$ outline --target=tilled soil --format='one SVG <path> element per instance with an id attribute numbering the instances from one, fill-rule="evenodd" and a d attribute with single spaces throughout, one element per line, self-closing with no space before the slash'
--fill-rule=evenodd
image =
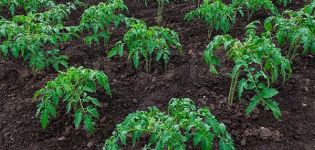
<path id="1" fill-rule="evenodd" d="M 65 114 L 64 106 L 60 107 L 57 118 L 51 120 L 47 129 L 42 129 L 38 118 L 35 117 L 37 102 L 32 99 L 34 92 L 44 86 L 47 81 L 54 79 L 57 73 L 50 69 L 34 74 L 30 71 L 22 60 L 9 59 L 0 61 L 0 150 L 16 150 L 23 149 L 36 150 L 47 149 L 51 150 L 64 149 L 101 149 L 106 138 L 110 137 L 115 128 L 115 124 L 120 123 L 128 113 L 138 110 L 144 110 L 150 106 L 156 106 L 164 111 L 167 107 L 168 101 L 174 97 L 187 97 L 193 99 L 199 107 L 208 107 L 215 116 L 228 127 L 228 131 L 232 134 L 237 149 L 258 150 L 310 150 L 315 148 L 315 62 L 313 56 L 306 56 L 295 60 L 293 76 L 284 84 L 279 83 L 276 87 L 281 93 L 275 98 L 279 103 L 282 113 L 281 120 L 275 120 L 270 111 L 266 111 L 262 108 L 256 109 L 250 117 L 245 116 L 245 110 L 251 95 L 245 95 L 242 102 L 237 101 L 231 105 L 226 104 L 230 80 L 227 74 L 231 68 L 232 64 L 223 58 L 224 53 L 219 53 L 222 58 L 223 65 L 220 69 L 221 75 L 217 76 L 211 75 L 203 60 L 202 53 L 209 41 L 207 37 L 207 27 L 201 22 L 190 23 L 183 20 L 185 13 L 195 8 L 191 3 L 176 2 L 170 4 L 165 10 L 162 25 L 173 29 L 179 33 L 180 39 L 186 54 L 180 55 L 174 51 L 171 61 L 165 71 L 162 64 L 154 64 L 152 72 L 147 74 L 143 69 L 133 69 L 126 57 L 109 60 L 105 54 L 113 45 L 117 41 L 121 39 L 126 29 L 121 27 L 114 31 L 110 42 L 104 46 L 95 44 L 90 47 L 85 45 L 82 39 L 63 44 L 60 48 L 64 54 L 68 55 L 70 64 L 74 66 L 83 66 L 104 71 L 109 76 L 113 95 L 110 99 L 99 89 L 95 95 L 101 102 L 100 115 L 95 134 L 89 134 L 83 129 L 75 130 L 73 124 L 73 115 Z M 126 1 L 129 10 L 126 15 L 142 19 L 150 25 L 155 25 L 156 5 L 152 3 L 148 6 L 136 1 Z M 239 18 L 230 33 L 233 37 L 243 38 L 246 22 Z M 67 24 L 77 25 L 84 10 L 82 8 L 72 14 Z M 269 15 L 263 12 L 255 15 L 254 19 L 262 20 Z M 304 3 L 297 2 L 288 8 L 295 9 L 303 7 Z M 86 0 L 85 4 L 96 4 L 100 1 L 92 0 Z M 129 146 L 127 149 L 137 149 Z"/>

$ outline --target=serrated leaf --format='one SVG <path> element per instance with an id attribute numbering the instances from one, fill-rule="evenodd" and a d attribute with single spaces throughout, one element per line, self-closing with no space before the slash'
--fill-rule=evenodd
<path id="1" fill-rule="evenodd" d="M 88 105 L 87 110 L 93 117 L 98 118 L 99 118 L 99 114 L 96 108 L 89 106 Z"/>
<path id="2" fill-rule="evenodd" d="M 96 91 L 96 86 L 93 80 L 88 80 L 86 83 L 85 87 L 84 85 L 84 90 L 90 92 L 95 93 Z"/>
<path id="3" fill-rule="evenodd" d="M 246 115 L 248 115 L 256 108 L 260 101 L 260 97 L 256 96 L 254 96 L 250 101 L 250 102 L 246 110 Z"/>
<path id="4" fill-rule="evenodd" d="M 88 115 L 87 114 L 84 118 L 84 125 L 87 131 L 91 133 L 92 132 L 94 131 L 94 124 L 90 116 Z"/>
<path id="5" fill-rule="evenodd" d="M 276 89 L 272 88 L 264 88 L 261 93 L 261 96 L 266 99 L 271 98 L 279 93 Z"/>
<path id="6" fill-rule="evenodd" d="M 74 120 L 75 128 L 78 129 L 82 120 L 82 112 L 79 110 L 77 110 L 74 116 Z"/>
<path id="7" fill-rule="evenodd" d="M 104 88 L 105 92 L 109 95 L 111 95 L 111 92 L 109 83 L 108 78 L 105 74 L 106 73 L 104 73 L 100 71 L 99 71 L 95 73 L 96 77 L 96 78 L 99 84 Z"/>
<path id="8" fill-rule="evenodd" d="M 281 112 L 277 102 L 274 102 L 276 101 L 269 99 L 271 100 L 267 100 L 266 103 L 265 107 L 269 109 L 271 109 L 272 112 L 275 118 L 278 119 L 281 117 Z"/>
<path id="9" fill-rule="evenodd" d="M 46 129 L 46 128 L 48 124 L 48 114 L 47 110 L 44 110 L 41 115 L 41 124 L 42 128 Z"/>

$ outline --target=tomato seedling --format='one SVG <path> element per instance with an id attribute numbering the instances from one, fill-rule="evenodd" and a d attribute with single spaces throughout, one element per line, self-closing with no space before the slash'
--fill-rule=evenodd
<path id="1" fill-rule="evenodd" d="M 182 47 L 180 43 L 179 44 L 179 39 L 177 33 L 169 28 L 165 28 L 156 26 L 152 27 L 147 27 L 144 22 L 137 20 L 139 21 L 134 21 L 130 25 L 131 29 L 124 35 L 123 41 L 118 41 L 109 53 L 108 52 L 108 57 L 111 58 L 117 55 L 121 56 L 123 55 L 124 47 L 126 46 L 128 50 L 128 59 L 132 59 L 133 63 L 136 68 L 139 66 L 141 57 L 145 59 L 145 69 L 148 73 L 151 69 L 152 58 L 155 54 L 155 59 L 158 63 L 161 59 L 164 61 L 165 68 L 169 60 L 171 52 L 170 51 L 172 45 L 182 53 Z"/>
<path id="2" fill-rule="evenodd" d="M 224 124 L 218 122 L 214 115 L 213 116 L 207 108 L 203 108 L 197 109 L 193 102 L 189 99 L 185 98 L 181 99 L 174 99 L 169 102 L 168 111 L 167 113 L 163 113 L 155 107 L 148 108 L 148 111 L 139 111 L 129 114 L 123 122 L 117 125 L 116 131 L 113 132 L 113 136 L 107 139 L 103 148 L 103 150 L 116 150 L 120 149 L 120 145 L 127 145 L 127 141 L 130 137 L 134 147 L 137 141 L 138 142 L 143 135 L 149 136 L 149 140 L 143 149 L 154 149 L 159 150 L 168 149 L 185 150 L 191 139 L 195 148 L 200 146 L 201 150 L 211 150 L 216 139 L 218 140 L 220 149 L 229 150 L 235 150 L 233 141 Z"/>
<path id="3" fill-rule="evenodd" d="M 84 126 L 87 131 L 92 132 L 94 131 L 94 125 L 93 118 L 99 118 L 99 114 L 96 107 L 100 107 L 100 102 L 95 98 L 90 96 L 89 97 L 90 93 L 95 93 L 97 88 L 97 83 L 103 88 L 108 95 L 111 95 L 110 84 L 107 76 L 101 71 L 94 70 L 90 69 L 86 69 L 82 67 L 77 68 L 71 67 L 66 72 L 62 72 L 53 80 L 48 82 L 45 87 L 37 91 L 34 95 L 34 99 L 40 100 L 37 111 L 36 116 L 40 116 L 41 124 L 44 129 L 47 127 L 50 118 L 56 117 L 57 113 L 56 109 L 62 100 L 66 105 L 66 113 L 70 113 L 72 111 L 74 114 L 74 125 L 77 130 L 82 122 Z"/>
<path id="4" fill-rule="evenodd" d="M 247 28 L 246 37 L 243 42 L 233 38 L 229 35 L 217 36 L 210 43 L 204 53 L 204 58 L 212 73 L 217 74 L 216 66 L 220 65 L 219 57 L 218 59 L 214 53 L 222 45 L 223 45 L 229 59 L 233 61 L 235 65 L 230 73 L 231 77 L 231 82 L 228 100 L 229 104 L 233 102 L 234 96 L 237 89 L 237 91 L 239 100 L 242 97 L 244 90 L 252 91 L 256 94 L 250 101 L 249 105 L 246 110 L 246 114 L 249 115 L 258 104 L 262 104 L 266 109 L 270 109 L 273 113 L 274 117 L 278 120 L 281 115 L 277 102 L 272 99 L 279 92 L 270 86 L 278 80 L 280 73 L 284 82 L 292 72 L 291 66 L 291 62 L 282 55 L 280 49 L 273 44 L 269 34 L 258 36 L 255 31 L 257 22 L 253 22 L 246 27 Z"/>

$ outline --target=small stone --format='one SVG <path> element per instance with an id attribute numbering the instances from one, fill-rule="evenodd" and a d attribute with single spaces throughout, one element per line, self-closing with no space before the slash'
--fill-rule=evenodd
<path id="1" fill-rule="evenodd" d="M 303 104 L 302 102 L 302 106 L 305 107 L 308 105 L 304 103 Z"/>
<path id="2" fill-rule="evenodd" d="M 88 142 L 87 147 L 90 148 L 94 145 L 92 142 Z"/>
<path id="3" fill-rule="evenodd" d="M 283 110 L 282 113 L 283 116 L 289 116 L 290 112 Z"/>
<path id="4" fill-rule="evenodd" d="M 265 140 L 269 139 L 272 135 L 272 131 L 268 128 L 261 127 L 260 133 L 260 137 L 264 140 Z"/>
<path id="5" fill-rule="evenodd" d="M 106 117 L 103 117 L 100 121 L 101 124 L 105 122 L 106 121 Z"/>
<path id="6" fill-rule="evenodd" d="M 222 120 L 223 123 L 228 125 L 232 123 L 230 120 Z"/>
<path id="7" fill-rule="evenodd" d="M 308 86 L 310 85 L 311 80 L 309 79 L 305 79 L 305 85 Z"/>
<path id="8" fill-rule="evenodd" d="M 107 106 L 108 108 L 109 103 L 108 102 L 104 102 L 103 104 L 102 102 L 102 107 L 106 108 Z"/>
<path id="9" fill-rule="evenodd" d="M 66 139 L 63 135 L 62 137 L 58 138 L 58 141 L 64 141 Z"/>
<path id="10" fill-rule="evenodd" d="M 212 104 L 210 104 L 209 107 L 211 111 L 215 110 L 215 106 Z"/>
<path id="11" fill-rule="evenodd" d="M 135 99 L 131 100 L 133 101 L 133 103 L 137 104 L 139 102 Z"/>
<path id="12" fill-rule="evenodd" d="M 309 88 L 308 87 L 304 87 L 305 92 L 309 92 Z"/>
<path id="13" fill-rule="evenodd" d="M 39 150 L 40 149 L 38 145 L 32 144 L 30 145 L 25 149 L 30 150 Z"/>
<path id="14" fill-rule="evenodd" d="M 19 105 L 16 110 L 19 111 L 23 110 L 22 109 L 21 105 L 20 107 Z"/>
<path id="15" fill-rule="evenodd" d="M 157 78 L 155 77 L 153 77 L 152 80 L 152 82 L 156 82 Z"/>
<path id="16" fill-rule="evenodd" d="M 243 138 L 241 141 L 241 145 L 244 146 L 246 145 L 246 139 Z"/>
<path id="17" fill-rule="evenodd" d="M 71 131 L 72 126 L 71 128 L 71 126 L 67 126 L 65 129 L 64 135 L 69 135 Z"/>
<path id="18" fill-rule="evenodd" d="M 10 134 L 11 133 L 7 132 L 4 134 L 4 138 L 6 139 L 9 138 Z"/>

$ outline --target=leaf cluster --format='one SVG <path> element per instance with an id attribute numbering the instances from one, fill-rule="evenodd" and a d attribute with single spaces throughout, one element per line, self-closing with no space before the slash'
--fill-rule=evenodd
<path id="1" fill-rule="evenodd" d="M 273 14 L 277 14 L 278 11 L 271 0 L 233 0 L 232 3 L 233 7 L 238 10 L 242 17 L 246 17 L 248 22 L 250 20 L 256 12 L 264 10 L 268 10 L 269 11 Z"/>
<path id="2" fill-rule="evenodd" d="M 0 7 L 5 7 L 9 8 L 10 13 L 13 15 L 14 15 L 16 10 L 20 8 L 24 9 L 24 11 L 29 12 L 36 12 L 41 8 L 51 8 L 55 6 L 56 5 L 54 1 L 52 0 L 1 0 L 0 3 Z"/>
<path id="3" fill-rule="evenodd" d="M 132 22 L 130 26 L 131 28 L 124 36 L 122 41 L 117 42 L 110 52 L 108 53 L 108 57 L 111 58 L 117 55 L 121 56 L 123 55 L 124 47 L 126 46 L 128 50 L 128 59 L 132 59 L 133 63 L 136 68 L 139 66 L 141 57 L 145 59 L 146 65 L 146 71 L 150 72 L 150 69 L 152 58 L 155 54 L 155 59 L 158 63 L 158 61 L 163 60 L 165 65 L 165 67 L 170 58 L 170 54 L 171 54 L 170 50 L 172 46 L 176 47 L 181 53 L 183 48 L 179 42 L 178 34 L 174 31 L 170 29 L 157 26 L 149 27 L 143 22 L 137 20 Z"/>
<path id="4" fill-rule="evenodd" d="M 271 110 L 277 120 L 281 115 L 281 113 L 277 103 L 271 98 L 279 93 L 277 90 L 271 87 L 278 79 L 280 74 L 283 80 L 286 80 L 288 76 L 292 73 L 291 62 L 282 55 L 280 49 L 273 44 L 269 34 L 257 36 L 255 29 L 255 21 L 247 26 L 246 37 L 243 42 L 233 38 L 228 35 L 219 36 L 215 37 L 213 41 L 211 41 L 204 53 L 204 58 L 209 67 L 211 72 L 217 74 L 216 66 L 220 65 L 219 57 L 218 59 L 214 53 L 217 50 L 223 45 L 229 59 L 233 61 L 235 64 L 231 72 L 231 77 L 232 79 L 229 94 L 229 102 L 232 103 L 236 89 L 238 94 L 238 98 L 241 99 L 244 90 L 252 91 L 256 94 L 251 100 L 246 112 L 248 116 L 258 104 L 262 104 L 267 109 Z"/>
<path id="5" fill-rule="evenodd" d="M 224 4 L 221 0 L 217 0 L 213 1 L 205 0 L 199 7 L 185 15 L 185 20 L 190 21 L 197 19 L 199 19 L 203 21 L 209 26 L 208 33 L 209 38 L 211 38 L 213 30 L 214 29 L 217 31 L 222 31 L 226 34 L 229 30 L 231 25 L 235 23 L 235 12 L 234 8 L 230 5 Z"/>
<path id="6" fill-rule="evenodd" d="M 38 107 L 36 116 L 40 115 L 41 124 L 43 128 L 46 128 L 48 124 L 50 118 L 56 117 L 57 113 L 57 107 L 62 100 L 66 105 L 66 113 L 68 114 L 72 111 L 74 114 L 74 122 L 75 128 L 79 128 L 82 121 L 85 127 L 89 132 L 93 132 L 94 128 L 94 124 L 93 119 L 100 117 L 97 109 L 100 105 L 99 101 L 95 98 L 89 95 L 92 93 L 95 93 L 97 89 L 97 83 L 103 88 L 108 95 L 111 95 L 110 85 L 107 76 L 101 71 L 94 70 L 90 69 L 86 69 L 82 67 L 77 68 L 71 67 L 66 72 L 62 72 L 53 80 L 48 82 L 43 88 L 39 90 L 35 93 L 34 98 L 40 100 Z"/>
<path id="7" fill-rule="evenodd" d="M 11 55 L 15 58 L 22 57 L 24 60 L 29 62 L 29 66 L 34 70 L 32 71 L 38 71 L 50 66 L 54 66 L 54 69 L 59 70 L 60 65 L 67 67 L 67 57 L 65 56 L 59 55 L 59 50 L 55 48 L 61 43 L 68 41 L 73 37 L 77 35 L 75 33 L 79 30 L 75 27 L 65 27 L 62 23 L 62 19 L 68 16 L 71 11 L 76 8 L 72 3 L 66 4 L 62 4 L 58 5 L 53 9 L 43 13 L 30 13 L 27 15 L 18 15 L 13 17 L 12 20 L 0 19 L 0 38 L 3 39 L 0 43 L 0 56 L 5 57 Z M 53 46 L 47 51 L 43 48 L 46 46 Z"/>
<path id="8" fill-rule="evenodd" d="M 164 113 L 160 111 L 155 107 L 151 107 L 148 111 L 139 111 L 129 114 L 123 122 L 117 125 L 116 131 L 113 132 L 113 136 L 106 140 L 103 150 L 119 150 L 121 145 L 126 145 L 130 136 L 133 146 L 139 141 L 142 136 L 149 136 L 149 140 L 143 149 L 153 149 L 157 150 L 170 149 L 182 150 L 186 149 L 189 142 L 192 142 L 194 147 L 199 147 L 203 150 L 211 150 L 215 139 L 219 141 L 220 149 L 227 150 L 231 150 L 235 149 L 230 134 L 227 132 L 224 124 L 218 122 L 216 118 L 211 114 L 209 110 L 205 108 L 197 109 L 193 102 L 189 99 L 185 98 L 181 99 L 174 99 L 169 102 L 168 112 Z"/>
<path id="9" fill-rule="evenodd" d="M 287 53 L 287 57 L 291 60 L 298 55 L 299 50 L 303 49 L 301 53 L 304 55 L 310 53 L 310 52 L 315 53 L 315 2 L 314 2 L 297 11 L 285 11 L 283 15 L 273 16 L 266 19 L 264 25 L 266 32 L 272 32 L 280 46 L 285 47 L 283 46 L 289 45 L 289 50 Z"/>
<path id="10" fill-rule="evenodd" d="M 112 26 L 116 27 L 120 26 L 118 25 L 125 20 L 125 16 L 119 13 L 119 11 L 127 10 L 127 6 L 124 4 L 123 0 L 113 0 L 106 3 L 102 2 L 95 6 L 91 6 L 91 7 L 85 10 L 82 16 L 79 27 L 82 33 L 84 31 L 90 32 L 92 31 L 93 32 L 89 35 L 85 37 L 85 42 L 89 45 L 91 45 L 93 41 L 94 42 L 99 43 L 101 39 L 102 40 L 106 43 L 108 42 L 111 33 L 110 30 Z"/>

